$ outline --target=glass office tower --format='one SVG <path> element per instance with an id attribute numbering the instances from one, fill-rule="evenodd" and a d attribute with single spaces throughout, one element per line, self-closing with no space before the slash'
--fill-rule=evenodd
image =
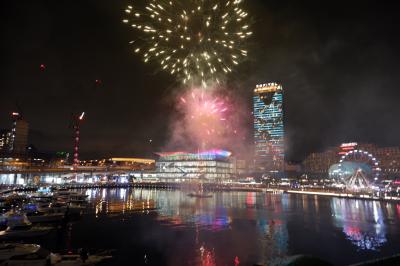
<path id="1" fill-rule="evenodd" d="M 284 135 L 283 112 L 283 89 L 281 85 L 276 83 L 269 83 L 257 85 L 254 91 L 253 102 L 254 112 L 254 132 L 255 154 L 254 162 L 256 171 L 269 172 L 284 172 Z"/>

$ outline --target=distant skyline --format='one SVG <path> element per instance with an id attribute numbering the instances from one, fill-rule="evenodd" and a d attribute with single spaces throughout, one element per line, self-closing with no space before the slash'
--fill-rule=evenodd
<path id="1" fill-rule="evenodd" d="M 142 63 L 128 44 L 135 34 L 122 24 L 123 12 L 129 1 L 86 0 L 82 1 L 33 1 L 3 1 L 0 5 L 2 40 L 0 86 L 0 128 L 11 128 L 10 113 L 16 110 L 17 103 L 29 123 L 31 132 L 29 141 L 42 151 L 73 151 L 73 131 L 69 127 L 71 114 L 85 111 L 87 115 L 81 130 L 81 158 L 117 156 L 148 156 L 164 147 L 169 137 L 167 127 L 174 114 L 173 98 L 179 93 L 178 84 L 170 75 L 157 71 L 155 65 Z M 285 120 L 287 160 L 300 162 L 309 153 L 347 141 L 370 142 L 383 146 L 400 145 L 399 104 L 400 64 L 399 55 L 400 39 L 398 32 L 400 21 L 395 3 L 375 1 L 285 1 L 246 0 L 245 5 L 254 21 L 254 34 L 249 49 L 249 61 L 240 65 L 228 79 L 228 88 L 243 100 L 243 104 L 249 110 L 247 142 L 250 148 L 252 141 L 251 95 L 257 83 L 280 82 L 284 90 Z"/>

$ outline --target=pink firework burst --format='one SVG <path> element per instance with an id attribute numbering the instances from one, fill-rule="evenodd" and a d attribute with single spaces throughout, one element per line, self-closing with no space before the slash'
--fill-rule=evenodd
<path id="1" fill-rule="evenodd" d="M 186 119 L 191 120 L 186 122 L 191 123 L 190 127 L 194 130 L 200 134 L 215 135 L 221 135 L 226 127 L 225 122 L 227 120 L 226 115 L 228 108 L 224 100 L 210 92 L 200 89 L 193 89 L 180 98 L 180 100 Z"/>

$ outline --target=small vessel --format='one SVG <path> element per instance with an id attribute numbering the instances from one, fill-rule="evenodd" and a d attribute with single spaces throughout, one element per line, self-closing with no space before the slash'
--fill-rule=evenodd
<path id="1" fill-rule="evenodd" d="M 81 204 L 69 203 L 60 201 L 56 201 L 46 205 L 39 205 L 38 207 L 38 211 L 39 211 L 47 213 L 59 213 L 65 215 L 65 216 L 70 215 L 80 215 L 85 208 L 86 207 L 79 205 Z"/>
<path id="2" fill-rule="evenodd" d="M 63 213 L 49 213 L 37 211 L 36 212 L 28 213 L 26 214 L 29 221 L 33 223 L 46 223 L 59 222 L 63 220 L 65 216 L 64 215 Z"/>
<path id="3" fill-rule="evenodd" d="M 29 221 L 33 223 L 41 223 L 60 222 L 65 217 L 64 212 L 57 212 L 52 209 L 53 208 L 41 209 L 38 205 L 30 203 L 23 206 L 23 210 L 26 214 Z"/>
<path id="4" fill-rule="evenodd" d="M 22 244 L 17 243 L 13 244 L 0 244 L 0 265 L 15 266 L 45 266 L 50 265 L 50 252 L 45 249 L 41 248 L 41 246 L 33 244 Z"/>
<path id="5" fill-rule="evenodd" d="M 105 260 L 110 259 L 113 257 L 109 255 L 103 255 L 97 254 L 91 255 L 87 255 L 85 259 L 83 261 L 83 256 L 80 254 L 67 254 L 63 255 L 59 254 L 53 254 L 52 252 L 51 257 L 51 265 L 60 266 L 72 266 L 91 265 L 95 265 Z"/>
<path id="6" fill-rule="evenodd" d="M 87 254 L 70 254 L 64 255 L 52 253 L 38 245 L 34 244 L 9 243 L 7 244 L 0 244 L 0 266 L 52 266 L 50 265 L 59 266 L 72 266 L 91 265 L 95 265 L 107 259 L 111 259 L 113 257 L 109 255 L 95 254 L 91 255 Z"/>
<path id="7" fill-rule="evenodd" d="M 9 212 L 5 214 L 7 221 L 7 229 L 0 231 L 0 240 L 5 239 L 19 239 L 39 236 L 44 235 L 48 233 L 52 230 L 52 227 L 40 226 L 33 226 L 31 222 L 30 222 L 25 214 L 18 213 L 14 212 Z"/>
<path id="8" fill-rule="evenodd" d="M 88 195 L 72 191 L 66 191 L 62 190 L 54 193 L 53 195 L 56 200 L 61 201 L 77 203 L 86 203 Z"/>

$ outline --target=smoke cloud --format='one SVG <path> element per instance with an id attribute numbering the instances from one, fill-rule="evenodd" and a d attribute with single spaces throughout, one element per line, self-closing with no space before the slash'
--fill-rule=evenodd
<path id="1" fill-rule="evenodd" d="M 177 93 L 175 95 L 173 100 L 175 104 L 175 111 L 171 118 L 169 129 L 169 139 L 167 144 L 164 149 L 170 151 L 185 151 L 194 152 L 215 149 L 225 149 L 233 152 L 235 156 L 240 157 L 246 156 L 251 153 L 251 149 L 247 143 L 249 127 L 247 122 L 250 115 L 249 107 L 244 103 L 242 98 L 234 96 L 233 92 L 225 87 L 221 86 L 214 86 L 205 88 L 192 87 Z"/>

